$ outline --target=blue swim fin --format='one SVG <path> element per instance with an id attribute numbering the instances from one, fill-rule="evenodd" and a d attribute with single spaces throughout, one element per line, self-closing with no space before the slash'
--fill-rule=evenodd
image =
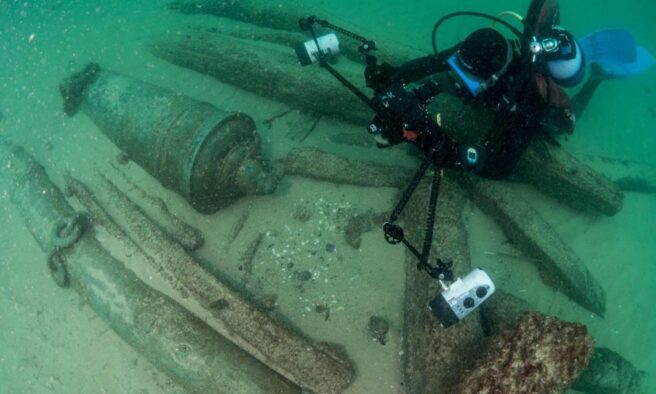
<path id="1" fill-rule="evenodd" d="M 633 37 L 628 31 L 621 29 L 607 29 L 591 33 L 577 40 L 584 53 L 587 62 L 602 64 L 605 62 L 622 63 L 629 63 L 635 61 L 637 55 L 636 50 L 636 44 Z"/>
<path id="2" fill-rule="evenodd" d="M 612 62 L 600 63 L 600 66 L 604 73 L 612 78 L 620 79 L 622 78 L 626 78 L 640 74 L 646 71 L 653 66 L 656 65 L 656 59 L 643 47 L 636 48 L 637 54 L 635 61 L 630 63 Z"/>
<path id="3" fill-rule="evenodd" d="M 652 67 L 655 63 L 654 57 L 645 49 L 637 46 L 633 37 L 628 31 L 621 29 L 606 29 L 589 34 L 581 38 L 578 42 L 584 53 L 586 60 L 589 64 L 597 64 L 606 75 L 611 78 L 627 78 L 641 73 Z"/>

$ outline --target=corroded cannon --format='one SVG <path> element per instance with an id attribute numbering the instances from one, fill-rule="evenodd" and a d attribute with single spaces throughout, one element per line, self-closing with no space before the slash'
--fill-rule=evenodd
<path id="1" fill-rule="evenodd" d="M 108 179 L 101 176 L 102 185 L 98 193 L 94 193 L 79 181 L 71 179 L 67 180 L 67 190 L 78 199 L 87 210 L 94 223 L 113 235 L 121 245 L 121 250 L 129 250 L 140 261 L 144 261 L 162 275 L 169 284 L 181 294 L 180 304 L 197 313 L 213 328 L 223 336 L 269 367 L 303 388 L 318 393 L 340 393 L 351 384 L 355 373 L 351 362 L 342 350 L 327 344 L 317 343 L 261 311 L 238 293 L 203 269 L 198 262 L 184 251 L 180 245 L 170 241 L 166 234 L 145 216 L 141 208 L 137 206 Z"/>
<path id="2" fill-rule="evenodd" d="M 103 70 L 96 64 L 90 64 L 81 71 L 70 76 L 59 87 L 64 100 L 64 111 L 71 116 L 81 109 L 99 127 L 108 138 L 166 187 L 177 192 L 187 199 L 194 208 L 203 213 L 212 213 L 244 195 L 270 193 L 276 188 L 277 180 L 266 168 L 259 156 L 259 140 L 253 120 L 247 115 L 239 113 L 227 113 L 209 104 L 124 76 Z"/>
<path id="3" fill-rule="evenodd" d="M 18 209 L 26 225 L 41 248 L 48 256 L 49 265 L 54 278 L 61 285 L 71 285 L 90 306 L 120 337 L 181 386 L 192 393 L 220 392 L 225 393 L 245 392 L 262 393 L 299 393 L 301 389 L 280 376 L 223 337 L 172 299 L 148 286 L 103 248 L 88 229 L 87 221 L 67 203 L 59 189 L 50 180 L 43 167 L 22 149 L 0 140 L 0 162 L 3 169 L 0 173 L 0 183 Z"/>

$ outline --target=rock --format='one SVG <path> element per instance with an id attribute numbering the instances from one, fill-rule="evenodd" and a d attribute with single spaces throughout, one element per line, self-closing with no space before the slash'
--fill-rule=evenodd
<path id="1" fill-rule="evenodd" d="M 618 353 L 606 348 L 599 347 L 594 349 L 588 368 L 584 370 L 572 386 L 575 390 L 595 394 L 624 394 L 641 393 L 641 381 L 645 373 L 639 371 L 627 360 Z M 487 335 L 495 336 L 502 330 L 510 326 L 520 316 L 532 309 L 526 301 L 497 289 L 493 297 L 488 300 L 481 308 L 481 313 L 483 328 Z"/>
<path id="2" fill-rule="evenodd" d="M 313 213 L 309 203 L 306 201 L 301 201 L 294 204 L 292 213 L 292 217 L 296 220 L 303 223 L 307 222 L 311 218 Z"/>
<path id="3" fill-rule="evenodd" d="M 536 313 L 526 313 L 514 324 L 500 333 L 489 341 L 487 349 L 482 353 L 475 365 L 463 374 L 452 392 L 459 393 L 563 393 L 569 386 L 588 365 L 592 355 L 594 343 L 585 326 L 579 324 L 563 322 L 553 317 L 549 317 Z"/>
<path id="4" fill-rule="evenodd" d="M 372 230 L 375 228 L 381 228 L 385 220 L 389 217 L 389 213 L 375 213 L 370 211 L 365 213 L 349 217 L 349 218 L 344 229 L 346 243 L 355 249 L 359 249 L 362 241 L 362 234 Z"/>
<path id="5" fill-rule="evenodd" d="M 370 336 L 382 345 L 385 345 L 387 341 L 387 334 L 389 330 L 389 323 L 384 319 L 373 314 L 369 319 L 368 326 L 368 331 Z"/>

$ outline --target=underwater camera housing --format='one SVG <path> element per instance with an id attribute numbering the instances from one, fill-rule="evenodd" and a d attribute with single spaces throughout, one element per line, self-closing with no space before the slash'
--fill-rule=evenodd
<path id="1" fill-rule="evenodd" d="M 455 281 L 429 303 L 429 308 L 440 323 L 445 328 L 455 324 L 462 320 L 469 314 L 477 308 L 495 292 L 495 286 L 491 279 L 486 272 L 478 267 L 463 278 L 459 278 Z"/>
<path id="2" fill-rule="evenodd" d="M 339 41 L 337 37 L 333 32 L 325 35 L 300 43 L 295 46 L 295 50 L 299 61 L 302 66 L 310 65 L 319 62 L 319 52 L 321 51 L 323 55 L 331 57 L 337 56 L 340 52 L 339 45 Z"/>
<path id="3" fill-rule="evenodd" d="M 405 139 L 412 142 L 419 147 L 422 151 L 426 152 L 434 145 L 435 139 L 440 137 L 435 125 L 425 107 L 442 89 L 435 81 L 429 80 L 409 91 L 402 83 L 394 83 L 373 98 L 371 103 L 375 106 L 382 109 L 368 126 L 369 133 L 374 136 L 379 147 L 384 147 L 400 143 Z"/>

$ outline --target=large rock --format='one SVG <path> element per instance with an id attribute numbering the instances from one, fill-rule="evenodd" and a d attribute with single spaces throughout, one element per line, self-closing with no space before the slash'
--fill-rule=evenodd
<path id="1" fill-rule="evenodd" d="M 588 368 L 582 372 L 578 379 L 571 386 L 578 391 L 594 394 L 634 394 L 642 393 L 641 385 L 644 373 L 636 369 L 634 365 L 615 351 L 602 347 L 596 347 L 593 353 Z M 509 327 L 522 315 L 533 309 L 527 302 L 511 294 L 505 292 L 497 288 L 494 296 L 481 307 L 481 318 L 486 335 L 496 337 L 500 331 Z"/>
<path id="2" fill-rule="evenodd" d="M 563 393 L 587 366 L 593 351 L 593 340 L 589 335 L 585 326 L 573 323 L 567 323 L 552 317 L 548 317 L 535 313 L 527 313 L 513 325 L 490 340 L 488 346 L 474 366 L 462 374 L 461 379 L 452 392 L 484 394 L 489 393 Z"/>

